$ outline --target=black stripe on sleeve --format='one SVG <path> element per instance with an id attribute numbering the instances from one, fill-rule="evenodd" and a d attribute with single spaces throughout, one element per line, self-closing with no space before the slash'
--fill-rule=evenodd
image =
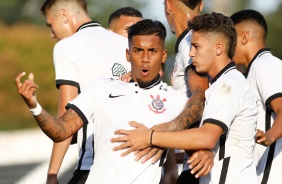
<path id="1" fill-rule="evenodd" d="M 69 109 L 70 108 L 74 110 L 79 116 L 82 120 L 85 126 L 86 125 L 88 124 L 88 120 L 87 119 L 80 109 L 76 106 L 72 104 L 68 103 L 66 106 L 66 109 Z"/>
<path id="2" fill-rule="evenodd" d="M 223 130 L 226 135 L 228 131 L 228 129 L 227 125 L 220 121 L 215 119 L 209 118 L 211 119 L 205 119 L 203 122 L 203 124 L 207 123 L 214 124 L 220 126 Z"/>
<path id="3" fill-rule="evenodd" d="M 272 108 L 270 106 L 270 102 L 275 99 L 279 97 L 282 97 L 282 93 L 277 93 L 273 95 L 268 98 L 265 103 L 266 107 L 267 108 L 273 112 Z"/>
<path id="4" fill-rule="evenodd" d="M 80 91 L 81 92 L 79 83 L 75 82 L 76 81 L 62 80 L 56 80 L 56 86 L 58 90 L 60 86 L 63 85 L 68 85 L 73 86 L 78 88 L 78 92 L 80 95 Z"/>

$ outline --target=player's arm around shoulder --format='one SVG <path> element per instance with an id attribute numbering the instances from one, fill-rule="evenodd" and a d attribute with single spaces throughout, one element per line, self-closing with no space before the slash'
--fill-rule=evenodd
<path id="1" fill-rule="evenodd" d="M 187 72 L 188 80 L 187 78 L 188 82 L 191 92 L 191 97 L 187 100 L 182 112 L 174 119 L 171 121 L 164 123 L 156 125 L 152 128 L 152 129 L 160 131 L 174 131 L 183 130 L 190 127 L 192 125 L 198 121 L 199 121 L 202 116 L 203 111 L 204 107 L 205 97 L 205 92 L 206 90 L 209 86 L 208 77 L 197 74 L 193 68 L 190 68 Z"/>

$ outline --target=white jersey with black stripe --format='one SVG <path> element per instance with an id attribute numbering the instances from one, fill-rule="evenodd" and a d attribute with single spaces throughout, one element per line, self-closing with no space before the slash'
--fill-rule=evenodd
<path id="1" fill-rule="evenodd" d="M 132 121 L 136 121 L 150 127 L 161 122 L 166 122 L 176 117 L 182 110 L 187 99 L 186 94 L 175 90 L 168 86 L 159 79 L 155 81 L 152 85 L 146 88 L 142 88 L 135 82 L 126 83 L 121 81 L 108 79 L 104 78 L 96 81 L 92 84 L 74 100 L 67 105 L 77 112 L 84 122 L 94 123 L 94 144 L 95 152 L 94 163 L 91 168 L 89 176 L 86 183 L 106 184 L 159 184 L 161 176 L 161 166 L 163 161 L 159 160 L 156 164 L 151 164 L 151 159 L 143 164 L 134 160 L 135 157 L 134 152 L 124 157 L 119 156 L 126 150 L 117 151 L 111 150 L 118 143 L 111 143 L 110 139 L 115 137 L 114 131 L 118 129 L 132 129 L 127 122 Z"/>
<path id="2" fill-rule="evenodd" d="M 213 80 L 211 86 L 206 90 L 205 94 L 206 100 L 201 125 L 205 123 L 211 123 L 221 127 L 224 131 L 218 142 L 213 150 L 215 154 L 214 165 L 209 175 L 200 178 L 200 184 L 217 184 L 221 183 L 232 184 L 256 184 L 257 181 L 255 164 L 253 151 L 255 142 L 254 137 L 256 133 L 256 124 L 258 116 L 258 112 L 256 102 L 256 98 L 254 93 L 250 86 L 242 74 L 235 69 L 235 64 L 232 62 L 224 68 Z"/>
<path id="3" fill-rule="evenodd" d="M 54 63 L 56 78 L 56 84 L 58 88 L 61 85 L 71 85 L 78 88 L 79 93 L 85 89 L 93 80 L 105 76 L 114 76 L 118 77 L 127 72 L 130 71 L 130 64 L 126 59 L 126 49 L 128 46 L 128 42 L 126 38 L 105 29 L 98 23 L 93 21 L 94 22 L 89 22 L 81 26 L 75 34 L 60 41 L 54 46 Z M 76 169 L 79 170 L 89 170 L 93 162 L 93 129 L 90 124 L 84 127 L 78 131 L 77 142 L 79 153 L 79 160 Z"/>
<path id="4" fill-rule="evenodd" d="M 270 102 L 274 99 L 278 97 L 282 97 L 282 61 L 272 55 L 270 49 L 264 48 L 259 51 L 255 56 L 251 62 L 247 70 L 246 76 L 248 81 L 254 90 L 256 94 L 259 113 L 259 117 L 257 125 L 257 128 L 265 132 L 272 126 L 276 115 L 272 110 L 270 106 Z M 257 166 L 258 184 L 273 184 L 282 183 L 282 169 L 281 165 L 282 161 L 282 140 L 280 139 L 273 144 L 272 143 L 271 147 L 267 147 L 257 144 L 255 146 L 255 155 Z"/>

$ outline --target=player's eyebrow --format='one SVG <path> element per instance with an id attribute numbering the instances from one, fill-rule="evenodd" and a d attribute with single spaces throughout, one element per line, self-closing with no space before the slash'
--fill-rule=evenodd
<path id="1" fill-rule="evenodd" d="M 46 22 L 46 26 L 51 27 L 51 24 L 47 23 Z"/>

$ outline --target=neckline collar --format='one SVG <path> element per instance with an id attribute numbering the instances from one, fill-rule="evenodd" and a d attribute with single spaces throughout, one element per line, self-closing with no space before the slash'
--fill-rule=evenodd
<path id="1" fill-rule="evenodd" d="M 249 64 L 246 71 L 245 75 L 246 79 L 248 75 L 251 67 L 254 61 L 259 57 L 266 53 L 271 53 L 271 49 L 269 48 L 263 48 L 259 50 L 253 58 Z"/>
<path id="2" fill-rule="evenodd" d="M 88 27 L 92 27 L 101 26 L 97 21 L 89 21 L 91 22 L 87 22 L 83 24 L 78 28 L 76 32 L 77 32 L 83 29 Z"/>
<path id="3" fill-rule="evenodd" d="M 177 39 L 175 46 L 175 55 L 178 51 L 178 49 L 179 45 L 183 38 L 187 35 L 190 30 L 188 27 L 187 29 L 183 31 Z"/>
<path id="4" fill-rule="evenodd" d="M 161 78 L 159 74 L 158 74 L 156 78 L 152 80 L 152 82 L 145 86 L 142 86 L 137 83 L 137 82 L 132 79 L 131 78 L 130 83 L 135 83 L 136 82 L 140 88 L 145 89 L 150 89 L 157 85 L 161 83 Z"/>
<path id="5" fill-rule="evenodd" d="M 236 69 L 235 62 L 231 61 L 233 62 L 231 62 L 222 69 L 216 76 L 212 79 L 211 84 L 215 82 L 216 82 L 216 81 L 222 74 L 226 74 L 227 73 L 231 70 Z"/>

